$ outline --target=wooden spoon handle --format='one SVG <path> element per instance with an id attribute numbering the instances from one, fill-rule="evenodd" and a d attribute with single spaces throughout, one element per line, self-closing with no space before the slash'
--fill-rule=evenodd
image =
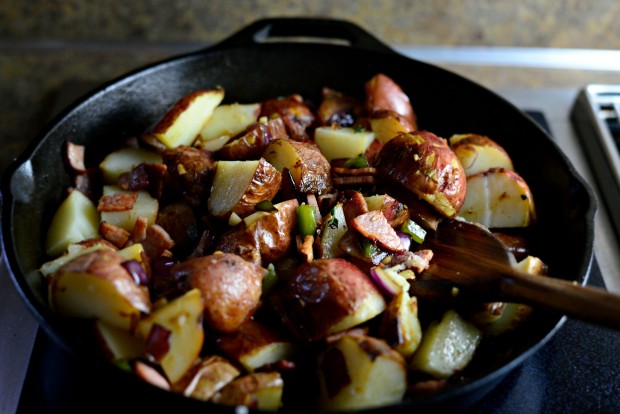
<path id="1" fill-rule="evenodd" d="M 500 285 L 501 292 L 507 297 L 518 302 L 525 300 L 531 304 L 562 313 L 570 317 L 597 324 L 618 330 L 620 326 L 620 295 L 610 293 L 602 289 L 584 286 L 565 280 L 550 277 L 538 276 L 516 271 L 508 271 Z"/>

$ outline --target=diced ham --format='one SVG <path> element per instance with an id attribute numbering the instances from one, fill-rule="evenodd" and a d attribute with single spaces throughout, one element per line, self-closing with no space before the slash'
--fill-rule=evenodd
<path id="1" fill-rule="evenodd" d="M 106 222 L 102 222 L 99 227 L 99 232 L 102 237 L 116 246 L 116 247 L 121 248 L 126 244 L 130 237 L 130 233 L 126 230 L 112 224 Z"/>
<path id="2" fill-rule="evenodd" d="M 146 230 L 146 237 L 142 244 L 147 256 L 152 259 L 159 257 L 169 249 L 173 247 L 175 243 L 166 231 L 161 226 L 154 224 L 155 225 L 148 226 Z"/>
<path id="3" fill-rule="evenodd" d="M 350 227 L 354 218 L 361 215 L 369 212 L 368 206 L 364 197 L 362 193 L 355 191 L 348 190 L 343 192 L 341 199 L 342 204 L 343 202 L 343 212 L 348 226 Z"/>
<path id="4" fill-rule="evenodd" d="M 307 235 L 302 239 L 302 235 L 297 235 L 296 238 L 297 249 L 303 260 L 308 263 L 314 260 L 313 244 L 314 244 L 314 235 Z"/>
<path id="5" fill-rule="evenodd" d="M 137 166 L 131 171 L 120 176 L 118 182 L 119 187 L 124 190 L 135 191 L 146 190 L 154 197 L 159 199 L 163 192 L 164 181 L 167 171 L 166 165 L 162 163 L 144 163 Z"/>
<path id="6" fill-rule="evenodd" d="M 85 151 L 85 146 L 75 144 L 67 140 L 66 149 L 66 158 L 69 165 L 74 172 L 79 173 L 84 173 L 86 170 L 84 161 Z"/>
<path id="7" fill-rule="evenodd" d="M 433 251 L 429 249 L 424 249 L 414 252 L 407 251 L 402 254 L 396 255 L 391 259 L 390 265 L 396 265 L 403 264 L 406 269 L 411 269 L 417 274 L 424 272 L 430 266 L 430 262 L 433 256 Z"/>
<path id="8" fill-rule="evenodd" d="M 146 231 L 148 226 L 148 222 L 146 218 L 142 217 L 138 217 L 131 232 L 130 240 L 132 244 L 139 243 L 143 242 L 146 238 Z"/>
<path id="9" fill-rule="evenodd" d="M 102 196 L 98 204 L 97 210 L 100 212 L 107 212 L 126 211 L 132 209 L 137 199 L 138 195 L 136 192 L 129 192 L 123 193 L 119 192 L 110 195 Z"/>
<path id="10" fill-rule="evenodd" d="M 389 251 L 396 253 L 404 253 L 406 250 L 396 232 L 389 224 L 387 220 L 381 211 L 371 211 L 369 212 L 355 217 L 352 222 L 352 226 L 363 236 L 374 242 L 381 247 Z"/>

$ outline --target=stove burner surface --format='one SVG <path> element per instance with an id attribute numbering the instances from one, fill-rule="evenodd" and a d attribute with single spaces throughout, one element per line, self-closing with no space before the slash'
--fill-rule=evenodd
<path id="1" fill-rule="evenodd" d="M 620 187 L 620 85 L 589 85 L 580 92 L 573 106 L 571 113 L 571 119 L 582 144 L 583 149 L 586 154 L 600 190 L 601 196 L 606 205 L 617 236 L 620 236 Z"/>

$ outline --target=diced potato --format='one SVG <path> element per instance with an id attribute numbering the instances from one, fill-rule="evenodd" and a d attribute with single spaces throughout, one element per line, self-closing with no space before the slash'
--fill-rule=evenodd
<path id="1" fill-rule="evenodd" d="M 47 234 L 46 245 L 46 253 L 50 256 L 56 256 L 65 251 L 70 244 L 75 243 L 98 236 L 99 220 L 99 214 L 93 202 L 87 197 L 79 191 L 73 190 L 60 206 L 54 216 Z"/>
<path id="2" fill-rule="evenodd" d="M 405 133 L 410 131 L 410 127 L 408 121 L 404 120 L 402 116 L 393 111 L 386 110 L 380 111 L 372 115 L 370 119 L 370 126 L 372 131 L 381 143 L 385 143 L 400 134 Z"/>
<path id="3" fill-rule="evenodd" d="M 217 217 L 224 217 L 233 212 L 242 218 L 254 212 L 255 205 L 259 202 L 272 199 L 280 188 L 282 176 L 270 163 L 261 158 L 260 160 L 240 161 L 218 161 L 214 178 L 211 195 L 208 200 L 208 208 L 210 213 Z"/>
<path id="4" fill-rule="evenodd" d="M 154 198 L 146 191 L 138 191 L 138 197 L 132 209 L 125 211 L 101 212 L 101 221 L 109 223 L 129 231 L 132 230 L 138 217 L 146 218 L 149 226 L 155 224 L 159 208 L 159 204 L 158 200 Z M 126 192 L 115 186 L 104 186 L 103 191 L 103 195 L 110 195 L 119 192 Z"/>
<path id="5" fill-rule="evenodd" d="M 104 181 L 109 184 L 115 184 L 123 173 L 129 172 L 142 163 L 162 163 L 162 158 L 160 154 L 141 148 L 126 147 L 108 154 L 100 164 L 99 167 L 103 175 Z"/>
<path id="6" fill-rule="evenodd" d="M 268 364 L 271 364 L 281 360 L 290 359 L 294 349 L 293 344 L 280 333 L 269 327 L 257 322 L 252 319 L 248 319 L 235 331 L 229 334 L 223 335 L 217 338 L 217 345 L 225 355 L 238 361 L 247 371 L 252 372 Z"/>
<path id="7" fill-rule="evenodd" d="M 195 144 L 195 146 L 207 151 L 214 152 L 219 150 L 227 144 L 230 139 L 230 137 L 226 135 L 207 141 L 205 140 L 198 140 Z"/>
<path id="8" fill-rule="evenodd" d="M 300 142 L 287 139 L 276 139 L 268 145 L 263 154 L 264 158 L 275 167 L 278 171 L 283 172 L 285 168 L 289 171 L 294 182 L 296 190 L 301 193 L 323 194 L 328 192 L 332 189 L 331 174 L 331 167 L 328 161 L 317 146 L 309 142 Z"/>
<path id="9" fill-rule="evenodd" d="M 225 136 L 230 138 L 245 130 L 251 124 L 257 121 L 261 106 L 260 103 L 245 104 L 233 103 L 235 104 L 221 105 L 215 108 L 211 117 L 200 132 L 200 141 L 210 141 Z"/>
<path id="10" fill-rule="evenodd" d="M 383 316 L 382 327 L 383 335 L 391 346 L 402 355 L 406 359 L 410 358 L 417 349 L 421 342 L 422 338 L 422 331 L 418 315 L 417 299 L 410 297 L 408 291 L 401 289 L 392 299 L 388 304 Z"/>
<path id="11" fill-rule="evenodd" d="M 42 265 L 39 270 L 43 276 L 48 276 L 54 273 L 62 266 L 68 262 L 79 256 L 96 250 L 103 249 L 112 249 L 106 245 L 100 244 L 96 244 L 96 245 L 88 247 L 71 252 L 65 254 L 53 260 L 47 262 Z"/>
<path id="12" fill-rule="evenodd" d="M 319 405 L 321 409 L 330 410 L 356 410 L 395 404 L 401 401 L 405 393 L 407 385 L 407 374 L 406 363 L 402 356 L 383 341 L 378 339 L 362 335 L 345 334 L 325 351 L 319 358 L 319 368 L 320 394 Z"/>
<path id="13" fill-rule="evenodd" d="M 110 325 L 98 319 L 95 323 L 95 328 L 100 345 L 106 355 L 111 361 L 128 360 L 140 357 L 144 352 L 144 341 L 134 336 L 129 331 Z"/>
<path id="14" fill-rule="evenodd" d="M 492 168 L 504 168 L 508 170 L 514 170 L 512 162 L 507 152 L 496 142 L 485 136 L 473 134 L 461 134 L 459 135 L 453 135 L 449 140 L 452 149 L 461 163 L 467 177 L 479 173 L 484 172 Z"/>
<path id="15" fill-rule="evenodd" d="M 481 333 L 474 325 L 464 320 L 453 310 L 447 310 L 440 321 L 432 322 L 423 334 L 422 341 L 411 361 L 411 369 L 427 373 L 437 378 L 447 378 L 466 367 L 473 357 L 481 338 Z"/>
<path id="16" fill-rule="evenodd" d="M 211 116 L 215 108 L 220 104 L 224 97 L 224 89 L 215 89 L 213 90 L 205 90 L 194 92 L 184 97 L 180 100 L 169 110 L 158 124 L 152 130 L 153 135 L 168 148 L 174 148 L 182 145 L 191 146 Z"/>
<path id="17" fill-rule="evenodd" d="M 140 316 L 141 312 L 127 297 L 122 290 L 119 290 L 113 281 L 90 273 L 72 272 L 64 272 L 51 276 L 49 287 L 49 301 L 51 306 L 58 314 L 70 317 L 99 319 L 113 326 L 126 330 L 131 329 Z"/>
<path id="18" fill-rule="evenodd" d="M 227 360 L 219 356 L 210 356 L 191 368 L 189 372 L 179 381 L 173 385 L 174 390 L 183 394 L 183 395 L 205 401 L 209 400 L 217 392 L 233 380 L 240 375 L 240 371 Z"/>
<path id="19" fill-rule="evenodd" d="M 315 142 L 319 147 L 322 153 L 329 162 L 335 159 L 348 159 L 363 154 L 370 145 L 375 140 L 375 133 L 368 131 L 357 132 L 354 128 L 334 128 L 329 126 L 316 128 L 315 133 Z"/>
<path id="20" fill-rule="evenodd" d="M 119 249 L 119 254 L 123 256 L 127 260 L 135 260 L 143 264 L 143 260 L 144 248 L 141 243 L 137 243 L 120 250 Z"/>
<path id="21" fill-rule="evenodd" d="M 171 332 L 168 340 L 169 348 L 159 362 L 163 370 L 171 383 L 175 383 L 182 378 L 195 362 L 201 351 L 204 339 L 204 334 L 202 322 L 203 302 L 199 289 L 192 289 L 180 297 L 155 310 L 149 315 L 138 322 L 136 329 L 136 335 L 147 342 L 155 324 Z"/>
<path id="22" fill-rule="evenodd" d="M 263 373 L 254 373 L 237 378 L 231 382 L 214 395 L 212 401 L 218 404 L 233 406 L 250 406 L 259 410 L 272 411 L 278 410 L 282 404 L 282 396 L 284 383 L 279 373 L 275 372 L 265 372 Z"/>
<path id="23" fill-rule="evenodd" d="M 535 208 L 533 196 L 526 182 L 515 172 L 500 168 L 473 175 L 467 178 L 467 190 L 464 202 L 459 213 L 461 217 L 469 221 L 479 223 L 490 228 L 526 227 L 535 219 Z"/>

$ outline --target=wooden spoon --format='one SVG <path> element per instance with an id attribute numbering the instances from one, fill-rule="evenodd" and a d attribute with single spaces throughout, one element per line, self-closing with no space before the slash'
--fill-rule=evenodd
<path id="1" fill-rule="evenodd" d="M 412 284 L 412 294 L 420 296 L 442 296 L 465 300 L 509 302 L 528 304 L 558 312 L 577 319 L 620 330 L 620 295 L 613 294 L 601 289 L 581 286 L 578 282 L 526 273 L 515 268 L 515 259 L 502 242 L 483 226 L 457 220 L 445 220 L 439 226 L 434 236 L 428 235 L 423 247 L 432 249 L 434 253 L 430 268 L 421 274 Z"/>

